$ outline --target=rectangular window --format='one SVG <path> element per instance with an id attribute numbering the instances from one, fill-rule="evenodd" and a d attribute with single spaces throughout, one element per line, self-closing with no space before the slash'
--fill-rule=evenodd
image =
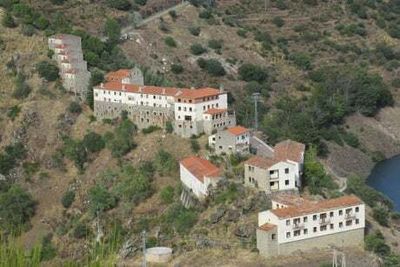
<path id="1" fill-rule="evenodd" d="M 330 217 L 333 217 L 334 216 L 334 212 L 332 212 L 334 211 L 330 212 Z"/>
<path id="2" fill-rule="evenodd" d="M 286 220 L 286 225 L 290 225 L 290 220 Z"/>
<path id="3" fill-rule="evenodd" d="M 317 227 L 313 227 L 313 232 L 316 233 L 317 231 Z"/>
<path id="4" fill-rule="evenodd" d="M 355 212 L 359 212 L 359 207 L 356 207 L 355 210 Z"/>
<path id="5" fill-rule="evenodd" d="M 307 235 L 308 233 L 308 229 L 303 229 L 303 234 Z"/>
<path id="6" fill-rule="evenodd" d="M 316 221 L 317 219 L 317 215 L 313 215 L 313 221 Z"/>
<path id="7" fill-rule="evenodd" d="M 300 236 L 300 232 L 301 234 L 300 230 L 296 230 L 295 232 L 294 230 L 294 236 Z"/>
<path id="8" fill-rule="evenodd" d="M 343 215 L 343 210 L 339 210 L 339 216 Z"/>
<path id="9" fill-rule="evenodd" d="M 286 238 L 290 238 L 291 234 L 290 232 L 286 232 Z"/>
<path id="10" fill-rule="evenodd" d="M 349 208 L 345 210 L 346 214 L 350 214 L 352 212 L 352 208 Z"/>
<path id="11" fill-rule="evenodd" d="M 276 239 L 276 234 L 271 234 L 271 239 L 274 240 Z"/>
<path id="12" fill-rule="evenodd" d="M 179 111 L 181 111 L 181 107 L 179 105 L 178 110 Z"/>
<path id="13" fill-rule="evenodd" d="M 285 168 L 285 173 L 288 174 L 289 172 L 289 168 Z"/>
<path id="14" fill-rule="evenodd" d="M 285 180 L 285 185 L 289 185 L 289 180 Z"/>
<path id="15" fill-rule="evenodd" d="M 308 218 L 309 217 L 303 217 L 303 222 L 307 222 Z"/>
<path id="16" fill-rule="evenodd" d="M 340 222 L 339 224 L 339 228 L 342 228 L 343 226 L 343 222 Z"/>
<path id="17" fill-rule="evenodd" d="M 327 225 L 322 225 L 324 226 L 320 226 L 320 231 L 326 231 L 327 229 Z"/>
<path id="18" fill-rule="evenodd" d="M 355 222 L 357 224 L 359 224 L 359 219 L 356 219 Z"/>
<path id="19" fill-rule="evenodd" d="M 330 228 L 331 230 L 334 229 L 334 224 L 330 224 Z"/>
<path id="20" fill-rule="evenodd" d="M 352 224 L 352 220 L 347 220 L 346 222 L 346 226 L 351 226 Z"/>

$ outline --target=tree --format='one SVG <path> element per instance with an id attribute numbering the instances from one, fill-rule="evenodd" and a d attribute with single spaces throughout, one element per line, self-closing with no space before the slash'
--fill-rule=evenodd
<path id="1" fill-rule="evenodd" d="M 239 73 L 240 79 L 241 79 L 248 82 L 251 81 L 256 81 L 260 83 L 261 83 L 267 80 L 268 76 L 268 74 L 267 70 L 260 66 L 248 63 L 244 64 L 239 67 Z"/>
<path id="2" fill-rule="evenodd" d="M 64 207 L 65 208 L 69 208 L 71 206 L 75 199 L 75 192 L 71 190 L 67 190 L 62 197 L 61 202 Z"/>
<path id="3" fill-rule="evenodd" d="M 22 73 L 18 73 L 15 79 L 15 87 L 16 87 L 13 93 L 13 97 L 17 98 L 18 99 L 23 99 L 27 97 L 28 97 L 31 92 L 31 90 L 30 86 L 26 83 L 25 78 L 25 77 Z"/>
<path id="4" fill-rule="evenodd" d="M 123 156 L 136 146 L 132 137 L 133 133 L 136 131 L 136 127 L 130 120 L 126 119 L 121 122 L 121 124 L 115 129 L 114 133 L 107 133 L 105 137 L 106 141 L 106 146 L 110 149 L 113 156 L 118 158 Z"/>
<path id="5" fill-rule="evenodd" d="M 191 45 L 190 49 L 192 54 L 195 55 L 200 55 L 208 51 L 206 50 L 208 49 L 204 48 L 201 44 L 194 44 L 192 45 Z"/>
<path id="6" fill-rule="evenodd" d="M 164 40 L 165 44 L 170 47 L 177 47 L 177 44 L 173 37 L 169 36 L 167 36 Z"/>
<path id="7" fill-rule="evenodd" d="M 177 170 L 178 165 L 176 159 L 169 153 L 164 150 L 160 149 L 162 150 L 159 150 L 155 158 L 154 164 L 157 171 L 163 176 L 170 174 L 171 174 Z"/>
<path id="8" fill-rule="evenodd" d="M 107 41 L 112 44 L 116 44 L 119 42 L 121 33 L 121 27 L 120 25 L 115 19 L 111 18 L 107 18 L 104 28 L 104 32 L 108 39 Z"/>
<path id="9" fill-rule="evenodd" d="M 82 111 L 82 109 L 79 103 L 75 101 L 73 101 L 69 104 L 68 108 L 68 112 L 75 114 L 80 114 Z"/>
<path id="10" fill-rule="evenodd" d="M 87 161 L 88 160 L 88 156 L 87 152 L 85 148 L 80 141 L 76 141 L 70 138 L 65 138 L 64 143 L 63 151 L 66 157 L 74 162 L 76 167 L 81 171 L 84 169 L 84 165 Z"/>
<path id="11" fill-rule="evenodd" d="M 101 151 L 105 146 L 105 142 L 102 136 L 94 132 L 89 132 L 89 133 L 85 135 L 83 139 L 82 144 L 89 152 L 93 153 Z"/>
<path id="12" fill-rule="evenodd" d="M 175 74 L 181 74 L 184 70 L 183 66 L 179 64 L 172 64 L 171 67 L 171 71 Z"/>
<path id="13" fill-rule="evenodd" d="M 373 218 L 381 225 L 387 227 L 388 225 L 389 212 L 385 206 L 375 206 L 373 209 Z"/>
<path id="14" fill-rule="evenodd" d="M 202 58 L 199 58 L 197 61 L 199 67 L 207 71 L 207 73 L 211 75 L 216 77 L 220 76 L 224 76 L 226 73 L 225 69 L 224 68 L 220 62 L 216 59 L 210 59 L 206 60 Z"/>
<path id="15" fill-rule="evenodd" d="M 131 4 L 129 0 L 107 0 L 107 4 L 112 8 L 118 9 L 121 10 L 125 10 L 125 11 L 130 9 L 132 5 Z"/>
<path id="16" fill-rule="evenodd" d="M 102 185 L 96 185 L 89 190 L 89 208 L 92 213 L 92 214 L 96 214 L 99 212 L 103 212 L 113 208 L 117 205 L 117 198 L 112 194 Z"/>
<path id="17" fill-rule="evenodd" d="M 35 203 L 30 194 L 26 192 L 21 188 L 17 185 L 12 185 L 6 192 L 0 193 L 0 218 L 5 218 L 0 221 L 0 226 L 3 230 L 12 231 L 17 231 L 22 230 L 19 228 L 26 226 L 30 219 L 34 215 L 35 209 Z"/>
<path id="18" fill-rule="evenodd" d="M 36 69 L 41 77 L 47 80 L 48 81 L 54 81 L 58 79 L 59 77 L 59 71 L 58 67 L 54 64 L 50 63 L 46 61 L 41 61 L 36 65 Z"/>
<path id="19" fill-rule="evenodd" d="M 272 21 L 277 27 L 282 27 L 285 23 L 285 22 L 282 18 L 277 16 L 278 17 L 274 17 Z"/>
<path id="20" fill-rule="evenodd" d="M 174 188 L 171 186 L 167 186 L 163 188 L 160 193 L 160 199 L 161 199 L 163 203 L 167 204 L 171 204 L 173 202 L 174 196 Z"/>

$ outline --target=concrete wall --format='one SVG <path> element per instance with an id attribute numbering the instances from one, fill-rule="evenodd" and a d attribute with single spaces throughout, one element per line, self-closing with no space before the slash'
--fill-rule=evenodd
<path id="1" fill-rule="evenodd" d="M 200 181 L 190 172 L 181 164 L 180 165 L 180 177 L 181 181 L 187 188 L 191 190 L 196 197 L 201 200 L 205 198 L 208 195 L 207 186 Z"/>
<path id="2" fill-rule="evenodd" d="M 328 248 L 332 246 L 335 246 L 339 248 L 346 247 L 356 247 L 354 246 L 362 247 L 364 242 L 364 228 L 357 229 L 311 238 L 306 239 L 297 241 L 280 244 L 275 240 L 271 240 L 271 236 L 272 232 L 267 232 L 257 229 L 257 247 L 261 255 L 268 257 L 279 255 L 288 255 L 298 250 L 307 251 L 317 248 L 319 249 L 324 248 Z"/>

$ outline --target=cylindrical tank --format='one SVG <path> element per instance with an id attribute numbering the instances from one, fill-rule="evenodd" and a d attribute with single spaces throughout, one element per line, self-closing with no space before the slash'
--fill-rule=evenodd
<path id="1" fill-rule="evenodd" d="M 169 261 L 171 259 L 172 255 L 172 249 L 167 247 L 154 247 L 152 248 L 146 249 L 146 261 L 150 262 L 159 263 L 165 263 Z"/>

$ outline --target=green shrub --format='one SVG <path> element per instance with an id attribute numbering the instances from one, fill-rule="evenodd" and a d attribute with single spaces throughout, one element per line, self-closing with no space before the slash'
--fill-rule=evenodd
<path id="1" fill-rule="evenodd" d="M 16 166 L 18 162 L 25 158 L 26 154 L 26 149 L 25 149 L 23 144 L 19 142 L 14 144 L 6 146 L 3 153 L 0 153 L 0 174 L 7 175 L 10 171 L 12 169 Z"/>
<path id="2" fill-rule="evenodd" d="M 107 4 L 109 7 L 121 10 L 129 10 L 131 7 L 132 6 L 129 0 L 107 0 Z M 137 0 L 135 0 L 136 3 Z"/>
<path id="3" fill-rule="evenodd" d="M 91 232 L 89 227 L 84 224 L 80 223 L 74 228 L 73 232 L 73 236 L 76 238 L 80 239 L 84 238 L 87 239 L 89 237 L 90 233 Z"/>
<path id="4" fill-rule="evenodd" d="M 6 12 L 3 16 L 2 20 L 2 24 L 4 27 L 11 28 L 15 28 L 17 25 L 14 19 L 10 13 Z"/>
<path id="5" fill-rule="evenodd" d="M 208 9 L 201 11 L 199 14 L 199 18 L 206 19 L 211 19 L 213 16 L 212 11 L 209 9 Z"/>
<path id="6" fill-rule="evenodd" d="M 148 0 L 135 0 L 135 3 L 142 6 L 146 5 L 147 1 Z"/>
<path id="7" fill-rule="evenodd" d="M 16 105 L 12 106 L 12 107 L 8 109 L 7 113 L 7 117 L 9 117 L 13 122 L 17 116 L 18 117 L 19 114 L 21 110 L 21 107 L 17 105 Z"/>
<path id="8" fill-rule="evenodd" d="M 121 27 L 118 21 L 112 18 L 107 18 L 107 19 L 104 26 L 104 33 L 107 38 L 107 42 L 112 44 L 116 44 L 119 42 L 121 34 Z"/>
<path id="9" fill-rule="evenodd" d="M 207 71 L 207 73 L 211 75 L 216 77 L 220 76 L 224 76 L 226 73 L 225 69 L 219 61 L 215 59 L 208 59 L 206 60 L 202 58 L 199 58 L 197 61 L 199 67 Z"/>
<path id="10" fill-rule="evenodd" d="M 260 66 L 247 63 L 242 65 L 239 68 L 239 73 L 240 79 L 241 79 L 248 82 L 251 81 L 256 81 L 260 83 L 266 81 L 268 77 L 268 73 L 266 69 Z"/>
<path id="11" fill-rule="evenodd" d="M 34 214 L 35 210 L 35 203 L 30 194 L 25 191 L 17 185 L 12 185 L 9 189 L 5 191 L 0 193 L 0 218 L 8 218 L 6 219 L 0 220 L 0 228 L 7 231 L 12 232 L 18 232 L 27 226 L 30 219 Z"/>
<path id="12" fill-rule="evenodd" d="M 400 88 L 400 78 L 396 78 L 394 79 L 393 79 L 391 83 L 393 87 L 398 88 Z"/>
<path id="13" fill-rule="evenodd" d="M 75 192 L 71 190 L 69 190 L 65 192 L 62 197 L 61 202 L 64 208 L 69 208 L 71 206 L 75 199 Z"/>
<path id="14" fill-rule="evenodd" d="M 373 209 L 373 218 L 381 225 L 387 227 L 388 225 L 389 212 L 388 211 L 386 207 L 382 206 L 375 206 Z"/>
<path id="15" fill-rule="evenodd" d="M 174 38 L 170 36 L 167 36 L 164 40 L 165 44 L 170 47 L 177 47 L 177 44 Z"/>
<path id="16" fill-rule="evenodd" d="M 173 202 L 174 198 L 174 188 L 171 186 L 167 186 L 163 188 L 160 193 L 160 197 L 161 201 L 165 204 L 171 204 Z"/>
<path id="17" fill-rule="evenodd" d="M 89 190 L 89 196 L 88 194 L 89 202 L 89 209 L 93 215 L 97 214 L 97 213 L 106 211 L 113 208 L 117 205 L 117 198 L 112 194 L 102 185 L 96 185 Z"/>
<path id="18" fill-rule="evenodd" d="M 154 164 L 156 169 L 159 173 L 162 176 L 169 175 L 177 171 L 178 167 L 178 164 L 175 158 L 169 153 L 164 150 L 160 149 L 162 150 L 159 150 L 155 158 Z"/>
<path id="19" fill-rule="evenodd" d="M 82 144 L 82 142 L 73 140 L 73 139 L 67 137 L 64 140 L 63 152 L 66 157 L 75 163 L 75 165 L 81 172 L 84 168 L 84 164 L 88 161 L 88 155 L 86 149 Z"/>
<path id="20" fill-rule="evenodd" d="M 385 244 L 385 241 L 383 236 L 380 232 L 376 232 L 372 234 L 368 234 L 365 238 L 365 249 L 369 251 L 371 251 L 382 257 L 382 256 L 386 256 L 390 254 L 390 248 L 389 246 Z"/>
<path id="21" fill-rule="evenodd" d="M 69 104 L 68 108 L 68 112 L 75 114 L 80 114 L 82 111 L 82 109 L 79 103 L 75 101 L 73 101 Z"/>
<path id="22" fill-rule="evenodd" d="M 57 66 L 53 64 L 46 61 L 41 61 L 36 65 L 36 69 L 41 77 L 47 80 L 48 81 L 54 81 L 58 79 L 59 77 L 59 70 Z"/>
<path id="23" fill-rule="evenodd" d="M 21 28 L 21 32 L 24 36 L 28 36 L 29 37 L 34 35 L 35 33 L 35 28 L 31 25 L 27 24 L 29 25 L 23 24 Z M 51 49 L 50 51 L 52 51 Z"/>
<path id="24" fill-rule="evenodd" d="M 166 124 L 166 132 L 168 133 L 172 133 L 173 131 L 173 125 L 171 121 L 167 121 Z"/>
<path id="25" fill-rule="evenodd" d="M 237 35 L 243 38 L 246 38 L 247 36 L 247 30 L 240 28 L 242 29 L 238 29 L 236 33 L 237 33 Z"/>
<path id="26" fill-rule="evenodd" d="M 175 21 L 178 16 L 175 10 L 171 10 L 168 12 L 171 18 Z"/>
<path id="27" fill-rule="evenodd" d="M 132 137 L 134 132 L 136 131 L 136 127 L 130 120 L 126 119 L 121 122 L 115 129 L 114 133 L 107 133 L 105 137 L 106 142 L 106 146 L 110 149 L 114 157 L 121 157 L 127 153 L 137 145 L 134 142 Z"/>
<path id="28" fill-rule="evenodd" d="M 194 226 L 198 219 L 198 214 L 193 210 L 184 208 L 182 205 L 172 205 L 163 216 L 162 219 L 163 223 L 170 227 L 172 226 L 178 233 L 183 234 L 188 233 L 190 229 Z"/>
<path id="29" fill-rule="evenodd" d="M 192 54 L 195 55 L 200 55 L 208 51 L 206 50 L 208 49 L 204 48 L 201 44 L 194 44 L 192 45 L 191 45 L 190 49 Z"/>
<path id="30" fill-rule="evenodd" d="M 31 92 L 31 90 L 30 86 L 26 83 L 24 74 L 18 73 L 15 80 L 15 87 L 16 87 L 13 93 L 13 97 L 17 98 L 18 99 L 23 99 L 27 97 L 28 97 Z"/>
<path id="31" fill-rule="evenodd" d="M 171 67 L 171 71 L 175 74 L 181 74 L 184 70 L 183 66 L 180 64 L 172 64 Z"/>
<path id="32" fill-rule="evenodd" d="M 361 145 L 360 144 L 358 137 L 354 134 L 350 132 L 345 132 L 347 133 L 343 133 L 342 136 L 343 139 L 346 143 L 347 144 L 352 147 L 357 148 Z"/>
<path id="33" fill-rule="evenodd" d="M 142 129 L 142 133 L 145 134 L 149 134 L 155 131 L 157 131 L 161 129 L 160 127 L 152 125 L 153 126 L 150 126 L 146 128 Z"/>
<path id="34" fill-rule="evenodd" d="M 212 39 L 208 41 L 208 47 L 209 47 L 215 50 L 219 50 L 222 49 L 223 42 L 220 38 L 219 40 L 215 39 Z"/>
<path id="35" fill-rule="evenodd" d="M 42 248 L 40 252 L 40 260 L 43 261 L 48 261 L 56 257 L 57 255 L 57 250 L 53 245 L 51 241 L 52 234 L 47 234 L 42 240 L 41 246 Z"/>
<path id="36" fill-rule="evenodd" d="M 196 153 L 200 150 L 200 146 L 197 140 L 193 139 L 190 140 L 191 144 L 191 148 L 194 153 Z"/>
<path id="37" fill-rule="evenodd" d="M 189 32 L 194 36 L 199 36 L 201 31 L 201 28 L 197 26 L 192 26 L 188 28 Z"/>
<path id="38" fill-rule="evenodd" d="M 85 135 L 82 141 L 82 144 L 89 152 L 94 153 L 102 150 L 105 146 L 105 142 L 102 136 L 94 132 L 89 132 L 89 133 Z"/>
<path id="39" fill-rule="evenodd" d="M 274 17 L 272 21 L 272 23 L 276 25 L 277 27 L 281 27 L 284 26 L 285 22 L 282 18 L 277 16 L 278 17 Z"/>
<path id="40" fill-rule="evenodd" d="M 303 70 L 309 70 L 312 68 L 311 59 L 309 55 L 299 52 L 301 53 L 295 53 L 291 55 L 289 57 L 291 61 L 293 61 L 294 64 Z"/>

